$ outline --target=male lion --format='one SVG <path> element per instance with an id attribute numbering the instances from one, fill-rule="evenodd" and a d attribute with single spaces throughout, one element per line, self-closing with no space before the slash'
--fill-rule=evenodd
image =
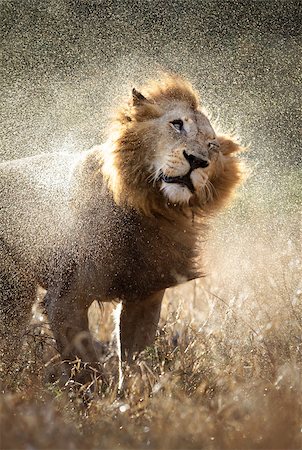
<path id="1" fill-rule="evenodd" d="M 133 89 L 131 100 L 118 111 L 108 141 L 102 146 L 77 154 L 59 153 L 45 154 L 2 163 L 0 167 L 1 222 L 0 237 L 1 329 L 3 361 L 8 363 L 16 357 L 24 331 L 29 320 L 38 284 L 46 290 L 44 304 L 57 347 L 64 361 L 73 361 L 77 356 L 84 362 L 95 363 L 97 358 L 88 327 L 87 311 L 92 301 L 121 301 L 118 336 L 120 361 L 131 361 L 134 355 L 153 343 L 155 337 L 164 289 L 201 276 L 195 261 L 198 253 L 197 243 L 205 218 L 225 204 L 242 178 L 242 171 L 239 160 L 233 154 L 243 149 L 229 137 L 216 135 L 207 117 L 200 109 L 197 95 L 189 83 L 175 75 L 165 75 L 161 80 L 148 83 L 142 90 L 143 94 Z"/>

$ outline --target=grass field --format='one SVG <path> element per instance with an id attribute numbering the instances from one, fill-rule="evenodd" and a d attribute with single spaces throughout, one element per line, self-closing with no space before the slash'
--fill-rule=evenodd
<path id="1" fill-rule="evenodd" d="M 300 218 L 297 206 L 300 187 L 291 183 L 292 178 L 287 178 L 280 190 L 245 188 L 235 207 L 214 220 L 205 247 L 204 262 L 206 277 L 171 290 L 166 293 L 156 345 L 140 355 L 135 372 L 128 374 L 127 389 L 122 399 L 116 396 L 117 360 L 113 346 L 109 343 L 113 328 L 112 311 L 115 305 L 105 305 L 102 309 L 95 303 L 90 310 L 91 327 L 97 339 L 105 342 L 101 356 L 108 383 L 99 383 L 96 393 L 84 388 L 76 389 L 72 386 L 62 389 L 56 384 L 46 384 L 45 377 L 50 358 L 56 361 L 52 341 L 38 309 L 15 377 L 5 380 L 0 397 L 1 411 L 1 449 L 164 449 L 299 449 L 302 442 L 302 308 Z"/>

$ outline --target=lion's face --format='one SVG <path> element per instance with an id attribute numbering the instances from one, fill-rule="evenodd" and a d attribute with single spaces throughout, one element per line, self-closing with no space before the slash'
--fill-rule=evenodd
<path id="1" fill-rule="evenodd" d="M 200 111 L 192 109 L 183 102 L 178 102 L 159 118 L 153 120 L 154 138 L 155 149 L 149 170 L 151 178 L 157 183 L 164 196 L 172 203 L 188 203 L 193 195 L 198 195 L 204 190 L 208 180 L 211 162 L 219 150 L 219 145 L 214 130 L 205 114 Z"/>
<path id="2" fill-rule="evenodd" d="M 143 94 L 133 89 L 131 99 L 118 110 L 111 135 L 103 149 L 103 158 L 102 173 L 113 195 L 115 202 L 121 205 L 129 205 L 147 215 L 155 213 L 165 214 L 169 211 L 187 211 L 191 208 L 204 210 L 212 205 L 224 204 L 224 199 L 230 196 L 234 186 L 241 181 L 241 171 L 239 163 L 231 155 L 242 148 L 230 138 L 223 136 L 217 136 L 208 118 L 199 108 L 198 96 L 189 83 L 176 76 L 165 76 L 162 80 L 148 83 L 143 89 Z M 233 168 L 227 171 L 226 167 Z"/>

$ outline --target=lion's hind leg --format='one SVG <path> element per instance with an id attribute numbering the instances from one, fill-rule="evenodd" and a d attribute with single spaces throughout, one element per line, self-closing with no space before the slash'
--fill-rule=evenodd
<path id="1" fill-rule="evenodd" d="M 66 278 L 63 282 L 59 282 L 55 285 L 49 288 L 44 299 L 45 307 L 52 332 L 56 341 L 57 349 L 61 356 L 63 363 L 61 369 L 60 383 L 64 384 L 71 378 L 82 384 L 91 383 L 96 375 L 101 376 L 97 355 L 94 348 L 92 337 L 89 330 L 88 315 L 88 308 L 90 305 L 77 290 L 76 286 L 72 288 L 68 288 L 68 280 Z M 50 373 L 50 381 L 53 375 Z M 79 365 L 74 363 L 79 361 Z M 78 366 L 77 372 L 74 370 Z"/>
<path id="2" fill-rule="evenodd" d="M 13 372 L 17 357 L 20 352 L 24 335 L 31 316 L 31 310 L 36 294 L 36 283 L 21 269 L 8 252 L 3 251 L 0 247 L 0 359 L 1 379 L 8 380 Z"/>

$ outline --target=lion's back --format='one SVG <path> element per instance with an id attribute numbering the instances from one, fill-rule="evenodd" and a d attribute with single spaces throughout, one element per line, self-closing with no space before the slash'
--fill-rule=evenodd
<path id="1" fill-rule="evenodd" d="M 19 260 L 30 267 L 36 267 L 51 256 L 58 244 L 65 242 L 72 225 L 72 216 L 69 204 L 71 178 L 77 158 L 74 154 L 59 153 L 41 155 L 0 163 L 0 206 L 1 210 L 0 225 L 0 239 L 9 250 Z"/>

